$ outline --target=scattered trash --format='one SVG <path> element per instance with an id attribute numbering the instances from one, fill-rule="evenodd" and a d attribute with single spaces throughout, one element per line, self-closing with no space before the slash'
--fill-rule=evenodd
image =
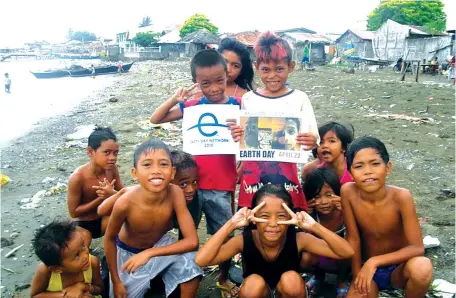
<path id="1" fill-rule="evenodd" d="M 8 267 L 1 266 L 1 268 L 8 272 L 15 274 L 17 273 L 11 269 L 7 268 Z"/>
<path id="2" fill-rule="evenodd" d="M 7 238 L 3 237 L 0 238 L 1 244 L 2 249 L 3 247 L 7 247 L 13 245 L 14 243 L 13 241 Z"/>
<path id="3" fill-rule="evenodd" d="M 171 131 L 179 131 L 179 130 L 175 125 L 170 123 L 156 124 L 151 123 L 150 120 L 144 120 L 137 122 L 137 124 L 141 129 L 146 130 L 161 129 Z"/>
<path id="4" fill-rule="evenodd" d="M 414 164 L 411 164 L 407 166 L 406 169 L 408 170 L 412 170 L 414 168 Z"/>
<path id="5" fill-rule="evenodd" d="M 403 114 L 382 114 L 384 115 L 378 114 L 371 114 L 364 116 L 367 117 L 385 118 L 388 119 L 395 120 L 397 119 L 410 121 L 413 123 L 423 124 L 430 123 L 436 121 L 432 118 L 428 117 L 414 117 Z"/>
<path id="6" fill-rule="evenodd" d="M 5 185 L 7 184 L 11 181 L 9 177 L 8 176 L 4 174 L 0 174 L 0 178 L 1 182 L 0 187 Z"/>
<path id="7" fill-rule="evenodd" d="M 434 181 L 440 179 L 440 177 L 433 177 L 435 178 L 431 178 L 430 181 Z"/>
<path id="8" fill-rule="evenodd" d="M 437 279 L 433 281 L 432 286 L 434 291 L 435 291 L 434 295 L 441 298 L 452 298 L 455 296 L 456 292 L 456 285 L 442 279 Z"/>
<path id="9" fill-rule="evenodd" d="M 426 249 L 440 246 L 440 241 L 438 239 L 428 235 L 423 238 L 423 240 L 424 248 Z"/>
<path id="10" fill-rule="evenodd" d="M 393 108 L 395 105 L 396 107 L 396 104 L 392 104 L 388 107 Z"/>
<path id="11" fill-rule="evenodd" d="M 77 140 L 74 140 L 66 142 L 61 147 L 62 149 L 77 148 L 83 148 L 83 149 L 87 148 L 87 143 L 82 142 Z"/>
<path id="12" fill-rule="evenodd" d="M 386 95 L 381 97 L 384 99 L 388 99 L 392 97 L 390 95 Z"/>
<path id="13" fill-rule="evenodd" d="M 76 127 L 74 133 L 67 136 L 67 140 L 74 140 L 87 139 L 96 127 L 97 126 L 90 124 L 92 125 L 84 125 Z"/>
<path id="14" fill-rule="evenodd" d="M 449 189 L 440 189 L 441 194 L 449 198 L 454 198 L 455 196 L 455 192 L 453 190 Z"/>
<path id="15" fill-rule="evenodd" d="M 57 185 L 54 186 L 50 188 L 50 189 L 47 193 L 46 191 L 46 195 L 50 195 L 54 196 L 55 195 L 59 192 L 63 192 L 67 191 L 67 185 L 63 183 L 58 182 Z"/>
<path id="16" fill-rule="evenodd" d="M 27 284 L 17 285 L 15 287 L 15 291 L 19 291 L 24 290 L 30 288 L 31 285 L 29 283 L 25 283 Z"/>
<path id="17" fill-rule="evenodd" d="M 425 223 L 429 220 L 426 218 L 421 217 L 421 218 L 418 219 L 420 224 Z"/>
<path id="18" fill-rule="evenodd" d="M 25 245 L 23 244 L 20 245 L 14 248 L 9 252 L 5 255 L 5 258 L 7 258 L 11 256 L 22 247 Z"/>
<path id="19" fill-rule="evenodd" d="M 11 239 L 14 239 L 18 237 L 19 236 L 19 232 L 13 232 L 10 236 Z"/>
<path id="20" fill-rule="evenodd" d="M 52 182 L 56 180 L 56 178 L 48 177 L 44 178 L 42 181 L 42 183 L 45 184 Z"/>
<path id="21" fill-rule="evenodd" d="M 46 190 L 40 190 L 31 198 L 27 198 L 23 199 L 20 201 L 23 205 L 20 206 L 21 209 L 34 209 L 39 206 L 40 201 L 44 198 L 46 194 Z"/>
<path id="22" fill-rule="evenodd" d="M 116 103 L 114 102 L 118 102 L 119 99 L 117 97 L 113 96 L 109 98 L 109 102 Z"/>

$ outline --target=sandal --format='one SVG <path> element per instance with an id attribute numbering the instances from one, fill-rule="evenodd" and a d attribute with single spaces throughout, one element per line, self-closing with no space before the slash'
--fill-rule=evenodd
<path id="1" fill-rule="evenodd" d="M 318 280 L 314 275 L 310 277 L 306 283 L 306 285 L 308 292 L 309 297 L 313 297 L 313 296 L 317 295 L 320 289 L 321 282 L 322 281 Z"/>
<path id="2" fill-rule="evenodd" d="M 341 283 L 337 286 L 336 291 L 337 294 L 337 298 L 342 298 L 346 297 L 347 294 L 350 288 L 350 283 L 346 282 L 347 283 Z"/>
<path id="3" fill-rule="evenodd" d="M 216 283 L 216 287 L 220 290 L 221 294 L 221 298 L 239 298 L 239 289 L 235 284 L 228 281 L 226 286 L 222 285 L 217 281 Z"/>

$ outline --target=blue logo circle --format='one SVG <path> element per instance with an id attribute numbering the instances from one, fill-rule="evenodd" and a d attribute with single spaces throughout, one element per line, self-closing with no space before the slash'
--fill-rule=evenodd
<path id="1" fill-rule="evenodd" d="M 218 123 L 218 120 L 214 114 L 210 113 L 204 113 L 199 117 L 198 124 L 195 125 L 189 128 L 187 131 L 192 129 L 197 128 L 201 135 L 205 136 L 206 137 L 211 137 L 215 136 L 218 132 L 217 130 L 213 130 L 212 132 L 203 131 L 202 127 L 227 127 L 227 125 L 222 124 Z M 202 123 L 202 120 L 207 117 L 211 118 L 213 122 L 209 123 Z"/>

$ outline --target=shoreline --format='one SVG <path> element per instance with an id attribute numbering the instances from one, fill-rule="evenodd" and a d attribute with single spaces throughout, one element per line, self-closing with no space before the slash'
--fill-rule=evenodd
<path id="1" fill-rule="evenodd" d="M 76 126 L 95 124 L 112 127 L 119 140 L 120 148 L 118 167 L 124 185 L 133 185 L 129 174 L 134 146 L 150 136 L 158 137 L 181 149 L 180 122 L 173 123 L 171 130 L 143 126 L 156 107 L 179 87 L 185 87 L 191 84 L 189 63 L 174 61 L 147 61 L 136 64 L 129 73 L 122 75 L 117 82 L 85 99 L 68 113 L 40 121 L 38 126 L 2 149 L 2 172 L 10 177 L 12 181 L 1 189 L 1 236 L 15 243 L 2 249 L 2 266 L 16 273 L 2 269 L 2 294 L 6 297 L 28 297 L 30 283 L 38 262 L 30 245 L 34 230 L 58 216 L 67 217 L 66 192 L 63 186 L 74 169 L 88 161 L 85 146 L 65 148 L 66 136 L 73 133 Z M 454 96 L 452 88 L 406 82 L 400 83 L 397 75 L 379 71 L 374 74 L 361 73 L 349 76 L 336 69 L 321 67 L 315 72 L 295 72 L 290 77 L 291 86 L 306 92 L 311 100 L 319 124 L 331 120 L 352 123 L 355 127 L 355 136 L 370 134 L 377 136 L 387 144 L 394 166 L 389 183 L 410 189 L 414 195 L 418 215 L 422 220 L 423 237 L 429 235 L 439 238 L 442 246 L 428 250 L 426 254 L 434 262 L 434 279 L 442 278 L 454 283 L 454 198 L 440 197 L 440 189 L 448 188 L 454 190 L 454 117 Z M 216 273 L 203 278 L 197 297 L 213 298 L 221 296 L 214 286 Z M 413 123 L 407 120 L 382 118 L 377 116 L 365 117 L 369 114 L 387 114 L 405 114 L 416 117 L 427 116 L 436 120 L 432 123 Z M 44 195 L 35 209 L 20 209 L 22 199 L 31 197 L 41 190 L 49 191 L 53 189 L 55 194 Z M 203 223 L 198 230 L 200 243 L 204 243 L 208 237 Z M 24 244 L 11 259 L 4 257 L 11 249 Z M 425 109 L 428 104 L 431 112 L 425 115 L 417 112 Z M 110 102 L 109 98 L 116 98 L 118 102 Z M 429 96 L 435 97 L 432 101 L 427 100 Z M 97 240 L 94 247 L 102 242 Z"/>

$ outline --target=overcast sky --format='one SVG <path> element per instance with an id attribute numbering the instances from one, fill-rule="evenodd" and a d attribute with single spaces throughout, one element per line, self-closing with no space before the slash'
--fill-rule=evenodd
<path id="1" fill-rule="evenodd" d="M 324 33 L 342 33 L 349 28 L 355 28 L 364 29 L 368 13 L 378 6 L 380 0 L 283 0 L 279 1 L 261 0 L 232 0 L 223 2 L 212 0 L 167 0 L 163 1 L 145 0 L 127 0 L 123 1 L 93 0 L 64 1 L 58 0 L 6 0 L 1 3 L 0 14 L 0 45 L 10 44 L 20 44 L 36 40 L 47 40 L 53 42 L 63 42 L 69 28 L 94 32 L 98 36 L 113 38 L 117 32 L 125 31 L 138 25 L 144 16 L 150 16 L 155 25 L 160 26 L 171 24 L 181 24 L 190 16 L 195 13 L 204 13 L 218 27 L 220 32 L 237 32 L 249 30 L 276 30 L 297 27 L 303 27 Z M 445 5 L 445 11 L 447 15 L 447 28 L 456 29 L 456 0 L 441 0 Z"/>

